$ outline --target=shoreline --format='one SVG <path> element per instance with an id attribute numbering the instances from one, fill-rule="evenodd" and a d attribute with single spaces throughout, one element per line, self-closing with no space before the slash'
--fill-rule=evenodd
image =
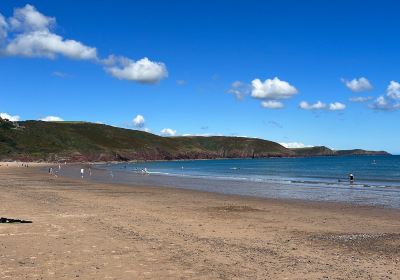
<path id="1" fill-rule="evenodd" d="M 79 168 L 85 168 L 86 172 L 84 180 L 100 183 L 129 185 L 133 186 L 148 185 L 157 186 L 165 188 L 184 189 L 203 191 L 214 193 L 219 193 L 229 195 L 237 195 L 247 197 L 253 197 L 303 201 L 307 202 L 336 203 L 341 203 L 362 206 L 368 205 L 381 208 L 387 208 L 400 209 L 400 202 L 396 199 L 399 195 L 399 191 L 397 187 L 389 188 L 367 188 L 364 184 L 346 185 L 340 185 L 324 183 L 290 183 L 283 181 L 257 181 L 241 179 L 234 179 L 227 177 L 212 177 L 170 174 L 139 174 L 131 170 L 121 169 L 112 170 L 95 166 L 91 166 L 93 176 L 87 176 L 87 164 L 71 164 L 59 175 L 70 178 L 80 178 Z M 110 173 L 113 174 L 111 179 Z"/>
<path id="2" fill-rule="evenodd" d="M 60 177 L 51 177 L 41 171 L 41 167 L 0 169 L 0 199 L 0 214 L 5 217 L 32 220 L 32 224 L 0 224 L 0 276 L 16 279 L 28 278 L 67 279 L 78 277 L 85 279 L 98 279 L 110 277 L 117 279 L 146 279 L 150 278 L 177 279 L 213 279 L 218 278 L 241 279 L 266 279 L 377 278 L 396 279 L 400 274 L 400 211 L 382 208 L 312 202 L 291 201 L 227 195 L 153 186 L 114 185 Z"/>
<path id="3" fill-rule="evenodd" d="M 68 164 L 120 164 L 127 163 L 150 162 L 169 162 L 192 161 L 196 161 L 219 160 L 231 160 L 250 159 L 254 160 L 261 159 L 267 159 L 282 158 L 286 159 L 293 158 L 302 158 L 337 157 L 383 157 L 400 156 L 397 154 L 386 153 L 388 154 L 360 154 L 338 155 L 314 155 L 304 156 L 300 155 L 284 156 L 255 157 L 238 157 L 216 158 L 209 158 L 175 159 L 156 159 L 146 160 L 142 159 L 121 161 L 115 160 L 109 161 L 55 161 L 49 162 L 38 160 L 29 161 L 15 160 L 9 160 L 11 161 L 4 160 L 0 160 L 0 164 L 15 163 L 20 163 L 35 164 L 39 165 L 44 164 L 56 164 L 54 165 L 62 164 L 65 162 Z"/>

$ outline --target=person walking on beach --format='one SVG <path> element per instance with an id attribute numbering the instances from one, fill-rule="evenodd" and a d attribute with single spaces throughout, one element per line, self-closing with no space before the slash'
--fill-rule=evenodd
<path id="1" fill-rule="evenodd" d="M 80 171 L 81 175 L 82 180 L 84 177 L 84 170 L 82 167 Z"/>

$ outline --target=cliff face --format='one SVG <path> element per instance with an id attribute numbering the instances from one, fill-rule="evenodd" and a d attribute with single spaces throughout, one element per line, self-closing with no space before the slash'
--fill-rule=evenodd
<path id="1" fill-rule="evenodd" d="M 361 150 L 339 151 L 333 151 L 325 147 L 318 147 L 299 149 L 288 149 L 275 142 L 252 138 L 215 136 L 209 137 L 163 137 L 146 132 L 113 127 L 105 125 L 81 122 L 53 122 L 29 121 L 13 123 L 0 119 L 0 160 L 45 161 L 66 161 L 70 162 L 87 161 L 109 161 L 148 160 L 197 159 L 236 158 L 294 157 L 299 156 L 314 156 L 362 154 L 370 154 L 373 153 Z M 379 154 L 385 152 L 373 152 Z"/>

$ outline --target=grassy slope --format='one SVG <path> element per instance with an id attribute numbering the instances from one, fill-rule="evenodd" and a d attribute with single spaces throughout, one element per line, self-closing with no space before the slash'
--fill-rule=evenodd
<path id="1" fill-rule="evenodd" d="M 302 148 L 290 149 L 295 152 L 297 156 L 340 156 L 361 155 L 390 155 L 390 154 L 384 151 L 368 151 L 360 149 L 346 150 L 332 150 L 324 146 L 318 146 L 314 147 L 310 147 Z"/>
<path id="2" fill-rule="evenodd" d="M 311 156 L 309 155 L 318 156 L 330 156 L 335 154 L 336 153 L 332 150 L 324 146 L 316 146 L 314 147 L 298 148 L 290 149 L 293 151 L 299 156 Z"/>
<path id="3" fill-rule="evenodd" d="M 98 124 L 79 122 L 53 122 L 28 121 L 20 123 L 21 129 L 11 129 L 7 127 L 0 126 L 0 159 L 47 160 L 98 160 L 169 159 L 204 158 L 244 157 L 291 156 L 293 152 L 274 142 L 258 139 L 231 137 L 162 137 L 145 132 L 119 128 Z"/>

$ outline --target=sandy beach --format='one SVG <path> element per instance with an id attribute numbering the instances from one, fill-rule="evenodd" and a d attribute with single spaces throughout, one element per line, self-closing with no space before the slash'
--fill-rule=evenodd
<path id="1" fill-rule="evenodd" d="M 1 165 L 0 170 L 0 217 L 32 220 L 32 224 L 0 224 L 0 279 L 244 279 L 400 279 L 400 210 L 355 206 L 343 204 L 276 200 L 223 195 L 153 186 L 132 186 L 104 184 L 50 176 L 37 167 L 27 168 Z"/>

